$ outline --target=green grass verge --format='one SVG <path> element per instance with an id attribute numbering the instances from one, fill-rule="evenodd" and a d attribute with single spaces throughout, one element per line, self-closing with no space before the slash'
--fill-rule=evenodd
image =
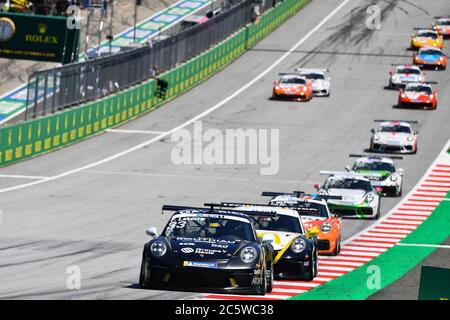
<path id="1" fill-rule="evenodd" d="M 366 264 L 342 276 L 313 289 L 305 293 L 291 298 L 293 300 L 356 300 L 365 299 L 397 280 L 413 268 L 436 249 L 432 247 L 428 247 L 406 246 L 396 245 Z M 443 243 L 448 237 L 450 233 L 450 201 L 442 201 L 429 217 L 415 230 L 401 241 L 402 244 L 426 244 L 437 245 Z M 379 288 L 370 288 L 373 287 L 370 277 L 374 274 L 374 269 L 380 272 L 381 279 Z M 450 193 L 445 197 L 450 198 Z"/>

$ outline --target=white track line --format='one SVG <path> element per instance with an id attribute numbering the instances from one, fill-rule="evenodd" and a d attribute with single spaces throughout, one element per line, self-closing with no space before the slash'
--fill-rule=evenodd
<path id="1" fill-rule="evenodd" d="M 48 177 L 38 176 L 19 175 L 12 175 L 4 174 L 0 174 L 0 178 L 5 178 L 22 179 L 30 179 L 37 180 L 48 179 Z"/>
<path id="2" fill-rule="evenodd" d="M 158 135 L 165 134 L 165 132 L 163 131 L 144 130 L 134 130 L 116 129 L 107 129 L 104 131 L 108 132 L 117 133 L 136 134 L 147 134 Z"/>
<path id="3" fill-rule="evenodd" d="M 304 43 L 351 0 L 345 0 L 311 30 L 300 40 L 270 66 L 265 70 L 239 89 L 215 105 L 180 125 L 172 129 L 149 140 L 111 156 L 84 166 L 67 171 L 60 174 L 37 181 L 31 183 L 23 184 L 7 188 L 0 189 L 0 193 L 4 193 L 17 190 L 28 187 L 34 186 L 43 183 L 60 179 L 79 172 L 107 163 L 159 141 L 167 136 L 188 126 L 199 120 L 220 108 L 256 83 L 270 72 L 282 62 L 300 46 Z"/>
<path id="4" fill-rule="evenodd" d="M 401 243 L 396 244 L 399 246 L 403 246 L 420 247 L 426 247 L 441 248 L 450 249 L 450 245 L 442 245 L 424 244 L 415 244 Z"/>

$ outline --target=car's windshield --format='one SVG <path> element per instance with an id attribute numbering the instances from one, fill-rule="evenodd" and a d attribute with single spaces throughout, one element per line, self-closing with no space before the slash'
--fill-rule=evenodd
<path id="1" fill-rule="evenodd" d="M 437 38 L 437 34 L 433 32 L 423 31 L 422 32 L 418 32 L 417 36 L 420 37 L 424 37 L 428 38 L 435 39 Z"/>
<path id="2" fill-rule="evenodd" d="M 325 190 L 332 189 L 352 189 L 363 190 L 367 192 L 371 191 L 372 189 L 371 183 L 368 181 L 359 179 L 349 178 L 333 177 L 329 177 L 331 178 L 328 178 L 324 186 Z"/>
<path id="3" fill-rule="evenodd" d="M 253 241 L 256 239 L 250 221 L 245 219 L 226 216 L 198 216 L 193 214 L 191 215 L 182 215 L 174 216 L 167 225 L 163 233 L 167 237 L 205 238 L 210 238 L 222 240 L 230 240 Z"/>
<path id="4" fill-rule="evenodd" d="M 251 216 L 254 221 L 254 226 L 256 230 L 265 230 L 287 232 L 304 234 L 303 233 L 302 227 L 298 217 L 291 216 L 285 215 L 279 215 L 275 216 Z"/>
<path id="5" fill-rule="evenodd" d="M 405 91 L 410 92 L 422 92 L 426 93 L 431 94 L 432 91 L 430 87 L 421 85 L 408 85 L 405 90 Z"/>
<path id="6" fill-rule="evenodd" d="M 355 163 L 352 170 L 356 171 L 360 170 L 377 171 L 384 171 L 395 172 L 395 168 L 393 164 L 379 161 L 370 162 L 360 161 Z"/>
<path id="7" fill-rule="evenodd" d="M 304 78 L 294 77 L 284 77 L 280 79 L 280 83 L 289 84 L 305 84 L 306 82 Z"/>
<path id="8" fill-rule="evenodd" d="M 298 202 L 292 207 L 302 216 L 310 216 L 328 218 L 329 214 L 327 208 L 325 204 L 323 204 L 312 202 Z"/>
<path id="9" fill-rule="evenodd" d="M 441 20 L 437 21 L 436 25 L 443 26 L 450 26 L 450 20 Z"/>
<path id="10" fill-rule="evenodd" d="M 308 79 L 315 80 L 324 80 L 325 78 L 326 77 L 322 74 L 318 73 L 306 73 L 301 75 Z"/>
<path id="11" fill-rule="evenodd" d="M 400 74 L 420 74 L 420 70 L 419 70 L 412 68 L 401 68 L 397 70 L 397 73 Z"/>
<path id="12" fill-rule="evenodd" d="M 431 55 L 441 55 L 441 51 L 434 49 L 425 49 L 420 51 L 420 54 Z"/>
<path id="13" fill-rule="evenodd" d="M 405 126 L 401 125 L 383 125 L 385 126 L 381 126 L 379 131 L 382 132 L 388 132 L 405 133 L 411 133 L 411 131 L 410 127 Z"/>

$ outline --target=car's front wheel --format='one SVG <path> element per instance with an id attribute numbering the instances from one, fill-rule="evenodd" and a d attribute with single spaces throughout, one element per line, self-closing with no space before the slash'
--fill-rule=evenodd
<path id="1" fill-rule="evenodd" d="M 146 282 L 145 267 L 145 259 L 143 255 L 142 260 L 140 272 L 139 281 L 139 286 L 142 288 L 147 288 L 148 286 Z"/>
<path id="2" fill-rule="evenodd" d="M 271 293 L 273 289 L 274 273 L 273 261 L 272 263 L 271 261 L 270 266 L 268 271 L 266 271 L 267 275 L 266 284 L 267 282 L 266 291 L 267 293 Z"/>

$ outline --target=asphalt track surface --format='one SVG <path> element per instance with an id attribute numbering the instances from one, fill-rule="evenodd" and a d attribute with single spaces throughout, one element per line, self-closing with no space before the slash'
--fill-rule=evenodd
<path id="1" fill-rule="evenodd" d="M 74 170 L 105 159 L 156 137 L 150 134 L 110 132 L 56 152 L 0 170 L 0 207 L 2 211 L 0 233 L 0 298 L 53 299 L 175 299 L 193 297 L 196 293 L 141 290 L 137 285 L 143 244 L 148 240 L 144 231 L 149 226 L 163 227 L 169 216 L 160 211 L 162 204 L 200 205 L 205 202 L 230 201 L 261 202 L 260 191 L 313 190 L 312 184 L 323 181 L 319 170 L 338 170 L 351 163 L 348 153 L 361 153 L 367 146 L 374 119 L 402 119 L 419 121 L 419 150 L 417 155 L 405 156 L 399 165 L 405 169 L 404 194 L 413 187 L 436 157 L 449 138 L 450 102 L 449 73 L 428 71 L 428 79 L 438 81 L 439 105 L 437 111 L 399 110 L 392 107 L 397 102 L 397 92 L 384 89 L 392 63 L 411 63 L 412 52 L 407 50 L 413 27 L 428 27 L 436 15 L 450 15 L 448 0 L 420 1 L 376 1 L 381 8 L 382 30 L 369 30 L 365 25 L 367 8 L 373 1 L 350 0 L 306 41 L 258 81 L 219 108 L 202 118 L 204 129 L 216 128 L 222 131 L 233 128 L 280 129 L 280 170 L 273 176 L 260 175 L 260 165 L 174 165 L 170 155 L 176 143 L 167 137 L 123 155 L 82 170 Z M 343 1 L 336 0 L 314 0 L 298 14 L 234 63 L 206 82 L 155 111 L 123 126 L 119 129 L 168 131 L 209 109 L 261 74 L 315 27 Z M 332 78 L 332 94 L 330 98 L 316 98 L 308 103 L 269 101 L 272 84 L 279 72 L 291 71 L 296 67 L 324 67 L 330 69 Z M 373 221 L 345 220 L 343 224 L 343 240 L 370 225 Z M 74 265 L 81 267 L 81 290 L 67 290 L 68 268 Z M 10 188 L 39 180 L 3 177 L 7 175 L 17 175 L 54 178 L 26 187 Z M 388 212 L 397 202 L 397 198 L 383 198 L 382 213 Z"/>

